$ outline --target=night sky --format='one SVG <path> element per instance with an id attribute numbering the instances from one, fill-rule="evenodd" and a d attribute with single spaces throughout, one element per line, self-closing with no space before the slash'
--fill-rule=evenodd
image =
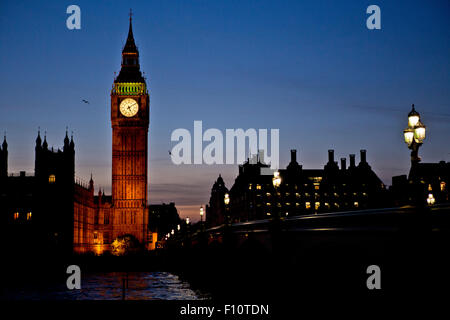
<path id="1" fill-rule="evenodd" d="M 335 160 L 355 152 L 359 163 L 359 149 L 366 149 L 369 164 L 386 184 L 391 185 L 391 176 L 408 173 L 410 164 L 409 151 L 403 140 L 402 130 L 407 126 L 407 115 L 413 102 L 427 128 L 427 139 L 419 152 L 424 162 L 450 161 L 450 1 L 438 1 L 164 1 L 155 1 L 1 1 L 0 6 L 0 132 L 6 131 L 9 145 L 9 172 L 26 171 L 32 173 L 34 169 L 34 146 L 38 128 L 47 132 L 48 146 L 62 147 L 66 125 L 73 131 L 76 149 L 76 176 L 87 181 L 92 171 L 97 189 L 100 185 L 109 195 L 111 182 L 110 92 L 115 72 L 120 71 L 121 53 L 128 31 L 128 12 L 133 8 L 133 31 L 140 54 L 141 70 L 145 72 L 150 93 L 149 161 L 150 203 L 174 201 L 183 217 L 187 215 L 196 220 L 199 206 L 209 201 L 210 189 L 219 173 L 224 177 L 227 187 L 231 187 L 238 170 L 237 165 L 173 165 L 168 152 L 176 144 L 169 139 L 173 129 L 184 128 L 193 131 L 193 120 L 202 120 L 204 129 L 217 128 L 225 132 L 225 128 L 280 128 L 280 164 L 283 169 L 289 161 L 289 149 L 298 149 L 299 162 L 306 168 L 321 168 L 327 162 L 327 149 L 335 149 Z M 74 3 L 81 7 L 81 30 L 66 29 L 66 7 Z M 366 7 L 376 3 L 381 9 L 381 30 L 367 30 L 366 25 Z"/>

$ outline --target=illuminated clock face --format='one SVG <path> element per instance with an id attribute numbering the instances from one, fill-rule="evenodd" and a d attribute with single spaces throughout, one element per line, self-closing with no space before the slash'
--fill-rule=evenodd
<path id="1" fill-rule="evenodd" d="M 120 112 L 126 117 L 132 117 L 137 114 L 139 108 L 138 104 L 136 100 L 129 98 L 125 98 L 120 104 Z"/>

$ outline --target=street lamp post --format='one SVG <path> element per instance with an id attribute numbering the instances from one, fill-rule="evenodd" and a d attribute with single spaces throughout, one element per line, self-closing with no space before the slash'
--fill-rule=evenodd
<path id="1" fill-rule="evenodd" d="M 412 179 L 413 184 L 411 185 L 412 199 L 416 206 L 420 208 L 424 206 L 425 202 L 423 198 L 424 192 L 423 187 L 417 180 L 415 176 L 416 169 L 418 164 L 421 160 L 418 154 L 418 151 L 424 140 L 426 136 L 426 128 L 424 124 L 420 121 L 420 115 L 415 109 L 413 103 L 411 110 L 408 115 L 408 127 L 404 131 L 404 138 L 405 142 L 408 146 L 411 151 L 411 164 L 410 179 Z"/>
<path id="2" fill-rule="evenodd" d="M 274 256 L 275 261 L 279 261 L 281 255 L 282 243 L 282 221 L 280 217 L 278 205 L 279 200 L 281 204 L 281 197 L 278 196 L 279 188 L 281 184 L 281 180 L 280 173 L 277 171 L 275 171 L 272 180 L 275 191 L 275 205 L 276 207 L 273 213 L 273 217 L 271 223 L 271 233 Z"/>
<path id="3" fill-rule="evenodd" d="M 277 219 L 279 216 L 278 211 L 279 213 L 278 206 L 278 199 L 279 201 L 278 193 L 278 189 L 281 184 L 281 179 L 280 174 L 278 171 L 274 171 L 274 176 L 272 180 L 275 191 L 275 195 L 276 201 L 275 205 L 276 205 L 275 217 L 273 217 Z"/>
<path id="4" fill-rule="evenodd" d="M 224 196 L 225 212 L 225 223 L 227 226 L 230 222 L 229 209 L 230 198 L 228 193 L 227 192 Z"/>
<path id="5" fill-rule="evenodd" d="M 200 212 L 201 222 L 200 220 L 201 226 L 201 231 L 203 231 L 203 221 L 204 209 L 202 205 L 200 208 Z"/>
<path id="6" fill-rule="evenodd" d="M 426 127 L 420 120 L 420 115 L 415 109 L 413 103 L 412 109 L 408 115 L 408 127 L 404 131 L 404 138 L 405 142 L 411 150 L 411 162 L 413 166 L 422 160 L 418 155 L 418 151 L 424 140 L 426 135 Z"/>
<path id="7" fill-rule="evenodd" d="M 189 217 L 186 217 L 185 224 L 186 224 L 185 228 L 182 229 L 185 230 L 185 236 L 186 246 L 189 246 L 189 240 L 190 242 L 189 238 L 190 234 L 189 232 L 190 230 L 189 226 L 190 220 L 189 222 Z"/>

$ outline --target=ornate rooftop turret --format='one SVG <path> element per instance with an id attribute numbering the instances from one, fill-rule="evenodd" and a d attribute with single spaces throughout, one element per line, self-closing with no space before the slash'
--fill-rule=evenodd
<path id="1" fill-rule="evenodd" d="M 64 151 L 68 151 L 69 147 L 69 141 L 67 127 L 66 129 L 66 134 L 64 140 L 64 145 L 63 149 Z"/>
<path id="2" fill-rule="evenodd" d="M 145 80 L 140 70 L 139 57 L 139 52 L 135 43 L 133 34 L 132 25 L 131 10 L 130 13 L 130 20 L 128 36 L 124 47 L 122 51 L 122 62 L 121 69 L 117 77 L 114 82 L 115 84 L 119 83 L 123 84 L 136 83 L 141 83 L 145 84 Z"/>
<path id="3" fill-rule="evenodd" d="M 38 129 L 38 134 L 36 140 L 36 148 L 41 148 L 42 141 L 40 135 L 40 129 Z"/>
<path id="4" fill-rule="evenodd" d="M 43 149 L 46 150 L 48 149 L 48 144 L 46 140 L 46 132 L 44 135 L 44 141 L 42 145 Z"/>
<path id="5" fill-rule="evenodd" d="M 6 139 L 6 133 L 4 136 L 4 140 L 2 145 L 3 151 L 7 151 L 7 147 L 8 145 Z"/>

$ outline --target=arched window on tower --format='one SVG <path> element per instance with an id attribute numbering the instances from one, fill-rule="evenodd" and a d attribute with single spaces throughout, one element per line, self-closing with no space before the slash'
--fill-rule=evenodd
<path id="1" fill-rule="evenodd" d="M 50 174 L 52 175 L 49 175 L 48 181 L 51 185 L 52 184 L 56 182 L 56 178 L 54 174 Z"/>

